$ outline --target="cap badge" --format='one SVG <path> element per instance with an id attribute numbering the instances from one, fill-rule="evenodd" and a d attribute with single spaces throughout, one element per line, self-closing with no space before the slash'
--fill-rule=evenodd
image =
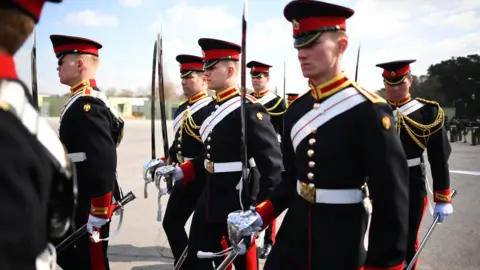
<path id="1" fill-rule="evenodd" d="M 396 74 L 395 70 L 394 72 L 393 70 L 390 74 L 392 75 L 390 76 L 395 76 Z"/>

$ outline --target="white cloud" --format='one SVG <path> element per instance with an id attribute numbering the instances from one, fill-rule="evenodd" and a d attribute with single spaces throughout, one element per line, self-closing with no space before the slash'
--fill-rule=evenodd
<path id="1" fill-rule="evenodd" d="M 140 6 L 143 2 L 143 0 L 119 0 L 120 4 L 121 5 L 127 7 L 133 7 Z"/>
<path id="2" fill-rule="evenodd" d="M 66 15 L 65 20 L 66 23 L 75 24 L 86 26 L 116 26 L 119 21 L 117 17 L 113 15 L 104 13 L 98 11 L 90 10 L 85 10 L 83 11 L 73 12 Z"/>

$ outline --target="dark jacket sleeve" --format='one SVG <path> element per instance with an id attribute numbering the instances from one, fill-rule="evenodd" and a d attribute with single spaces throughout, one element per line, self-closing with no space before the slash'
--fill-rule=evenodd
<path id="1" fill-rule="evenodd" d="M 286 106 L 285 101 L 280 96 L 275 102 L 271 108 L 267 108 L 267 110 L 270 115 L 271 121 L 273 125 L 276 132 L 277 133 L 281 135 L 283 132 L 283 121 L 284 115 L 286 111 Z"/>
<path id="2" fill-rule="evenodd" d="M 370 196 L 373 206 L 373 212 L 371 216 L 371 223 L 369 233 L 369 243 L 367 255 L 366 268 L 370 267 L 375 268 L 397 267 L 401 268 L 405 258 L 407 242 L 409 193 L 408 192 L 408 167 L 405 153 L 396 130 L 391 108 L 385 103 L 375 103 L 368 107 L 362 132 L 362 152 L 365 158 L 368 179 L 367 183 L 370 191 Z"/>
<path id="3" fill-rule="evenodd" d="M 35 269 L 35 258 L 46 248 L 47 206 L 48 194 L 42 194 L 41 190 L 45 190 L 45 186 L 51 186 L 50 179 L 44 179 L 46 175 L 50 175 L 53 168 L 42 167 L 43 163 L 41 157 L 46 158 L 46 155 L 39 155 L 31 150 L 28 140 L 22 140 L 23 135 L 31 136 L 26 129 L 22 132 L 5 123 L 6 119 L 1 115 L 1 121 L 5 121 L 0 126 L 0 199 L 0 210 L 2 217 L 0 224 L 0 269 Z M 41 182 L 41 180 L 49 180 L 49 182 Z"/>
<path id="4" fill-rule="evenodd" d="M 257 210 L 262 217 L 265 227 L 284 211 L 289 205 L 296 192 L 296 176 L 297 174 L 295 164 L 295 154 L 290 136 L 291 129 L 293 125 L 293 120 L 289 119 L 289 114 L 285 113 L 285 126 L 284 133 L 282 137 L 282 150 L 284 171 L 282 171 L 281 181 L 279 184 L 270 195 L 266 201 L 258 206 Z"/>
<path id="5" fill-rule="evenodd" d="M 281 180 L 281 173 L 283 170 L 281 149 L 274 129 L 270 121 L 269 115 L 264 107 L 259 103 L 247 103 L 246 123 L 247 125 L 247 148 L 248 156 L 254 158 L 258 170 L 260 174 L 259 189 L 256 200 L 258 202 L 263 202 Z"/>
<path id="6" fill-rule="evenodd" d="M 434 132 L 429 138 L 427 145 L 427 151 L 428 159 L 430 164 L 433 181 L 434 197 L 434 202 L 451 202 L 450 191 L 449 167 L 448 162 L 451 152 L 451 147 L 447 136 L 447 132 L 444 126 L 444 117 L 442 117 L 441 122 L 432 128 L 430 132 Z M 426 110 L 429 115 L 425 117 L 433 122 L 438 114 L 438 110 L 436 106 L 428 105 L 424 105 L 427 106 Z"/>
<path id="7" fill-rule="evenodd" d="M 117 161 L 116 146 L 111 134 L 112 122 L 112 117 L 107 107 L 98 99 L 91 97 L 82 97 L 75 102 L 68 111 L 72 116 L 67 123 L 73 131 L 64 143 L 67 147 L 69 153 L 85 152 L 87 161 L 76 163 L 79 181 L 86 181 L 82 186 L 88 186 L 89 194 L 91 201 L 91 206 L 90 213 L 98 217 L 105 218 L 109 218 L 111 214 L 106 208 L 110 206 L 116 179 L 116 169 Z"/>

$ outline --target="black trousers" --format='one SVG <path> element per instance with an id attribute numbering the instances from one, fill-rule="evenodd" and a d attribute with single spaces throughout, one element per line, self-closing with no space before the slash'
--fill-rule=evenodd
<path id="1" fill-rule="evenodd" d="M 218 267 L 224 259 L 224 257 L 220 257 L 215 259 L 200 259 L 196 256 L 198 251 L 213 252 L 215 253 L 224 250 L 229 245 L 228 238 L 227 226 L 226 222 L 207 222 L 206 217 L 206 213 L 204 197 L 201 197 L 198 202 L 192 219 L 188 244 L 188 255 L 184 265 L 182 266 L 182 270 L 213 270 L 213 262 Z M 258 260 L 256 254 L 255 244 L 254 243 L 249 251 L 246 255 L 238 256 L 233 263 L 236 270 L 258 270 Z"/>
<path id="2" fill-rule="evenodd" d="M 186 185 L 183 185 L 179 183 L 175 185 L 169 197 L 163 221 L 163 227 L 175 260 L 175 264 L 177 263 L 188 243 L 188 238 L 184 227 L 188 219 L 195 209 L 198 200 L 202 192 L 203 185 L 194 181 Z"/>
<path id="3" fill-rule="evenodd" d="M 412 260 L 419 246 L 418 235 L 422 219 L 428 204 L 428 197 L 421 194 L 415 193 L 417 194 L 411 194 L 410 198 L 409 211 L 409 229 L 407 249 L 406 259 L 407 265 Z M 417 265 L 418 259 L 413 268 L 415 270 Z"/>
<path id="4" fill-rule="evenodd" d="M 78 239 L 75 243 L 66 248 L 57 254 L 57 264 L 64 270 L 109 270 L 109 261 L 107 255 L 108 245 L 108 241 L 102 241 L 98 243 L 94 243 L 90 238 L 90 234 L 87 234 Z M 106 238 L 109 236 L 110 222 L 101 227 L 100 238 Z M 76 228 L 79 228 L 87 223 L 87 219 L 83 219 L 77 220 Z M 54 241 L 55 245 L 59 244 L 65 237 L 63 239 Z M 68 237 L 74 231 L 69 231 L 66 236 Z"/>
<path id="5" fill-rule="evenodd" d="M 276 219 L 265 229 L 264 242 L 264 246 L 267 245 L 272 245 L 275 243 L 276 231 Z"/>

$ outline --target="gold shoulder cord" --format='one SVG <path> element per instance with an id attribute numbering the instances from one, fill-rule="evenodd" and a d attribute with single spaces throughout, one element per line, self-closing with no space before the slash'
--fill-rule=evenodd
<path id="1" fill-rule="evenodd" d="M 182 118 L 182 124 L 180 128 L 180 133 L 184 129 L 186 133 L 197 140 L 197 141 L 202 142 L 202 140 L 200 136 L 196 134 L 197 132 L 200 128 L 200 126 L 196 125 L 193 119 L 189 108 L 187 108 Z"/>
<path id="2" fill-rule="evenodd" d="M 419 101 L 437 106 L 438 110 L 436 118 L 433 123 L 427 125 L 418 123 L 404 114 L 399 110 L 397 110 L 397 117 L 396 126 L 398 134 L 400 134 L 402 125 L 404 127 L 407 133 L 410 137 L 422 150 L 425 149 L 428 142 L 430 136 L 437 132 L 443 127 L 444 123 L 444 111 L 437 102 L 433 101 L 417 98 Z M 424 134 L 418 134 L 414 132 L 412 128 L 409 127 L 409 125 L 413 126 L 422 132 Z M 423 143 L 419 140 L 423 139 Z"/>

